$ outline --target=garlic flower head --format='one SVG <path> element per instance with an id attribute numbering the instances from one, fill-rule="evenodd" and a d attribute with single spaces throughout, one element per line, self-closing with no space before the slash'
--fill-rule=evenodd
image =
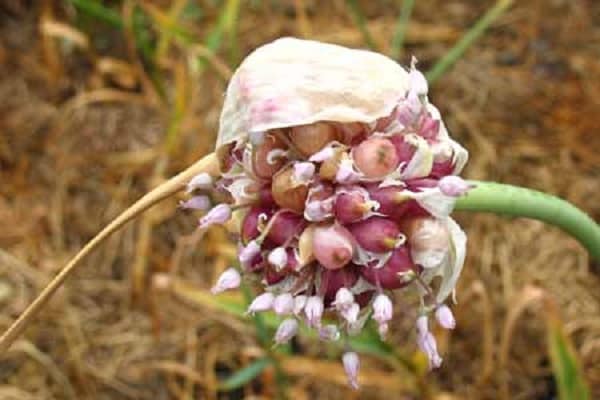
<path id="1" fill-rule="evenodd" d="M 263 283 L 264 291 L 250 306 L 249 313 L 271 310 L 286 317 L 274 339 L 279 343 L 289 340 L 297 331 L 296 321 L 302 321 L 319 331 L 321 337 L 335 340 L 342 335 L 356 335 L 371 316 L 378 323 L 381 336 L 388 332 L 392 315 L 392 292 L 415 288 L 422 298 L 418 344 L 429 356 L 433 368 L 441 363 L 432 334 L 424 328 L 428 314 L 437 310 L 437 318 L 446 326 L 453 326 L 445 300 L 453 293 L 464 262 L 467 236 L 449 216 L 457 199 L 472 187 L 457 177 L 467 161 L 467 151 L 450 137 L 438 111 L 428 100 L 427 80 L 416 68 L 416 59 L 407 70 L 387 57 L 376 53 L 306 40 L 283 38 L 258 48 L 246 58 L 235 72 L 226 91 L 216 147 L 222 176 L 210 189 L 200 177 L 190 184 L 189 191 L 196 196 L 212 191 L 225 196 L 227 205 L 219 204 L 201 220 L 201 229 L 229 219 L 232 212 L 245 211 L 240 234 L 240 257 L 242 274 Z M 350 381 L 355 387 L 358 362 L 345 356 Z M 436 291 L 428 285 L 436 277 L 440 277 L 440 285 Z"/>

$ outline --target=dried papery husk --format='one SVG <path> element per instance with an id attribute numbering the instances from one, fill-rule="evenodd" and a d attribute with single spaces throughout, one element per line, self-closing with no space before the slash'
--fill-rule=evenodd
<path id="1" fill-rule="evenodd" d="M 269 153 L 275 150 L 285 150 L 286 146 L 282 139 L 277 134 L 281 132 L 270 132 L 264 135 L 264 139 L 261 144 L 253 146 L 252 160 L 253 170 L 257 177 L 264 179 L 270 179 L 287 161 L 287 157 L 274 157 L 270 160 Z"/>
<path id="2" fill-rule="evenodd" d="M 306 183 L 298 182 L 294 179 L 294 171 L 292 167 L 289 167 L 278 173 L 273 179 L 272 184 L 272 195 L 275 202 L 278 206 L 284 209 L 288 209 L 300 214 L 304 212 L 305 203 L 309 189 Z"/>
<path id="3" fill-rule="evenodd" d="M 433 268 L 439 266 L 446 258 L 451 250 L 450 244 L 450 232 L 448 231 L 447 224 L 442 220 L 430 217 L 419 217 L 404 221 L 401 225 L 402 231 L 407 235 L 409 244 L 411 249 L 411 255 L 414 261 L 425 268 Z"/>
<path id="4" fill-rule="evenodd" d="M 408 72 L 390 58 L 370 51 L 349 49 L 341 46 L 292 38 L 282 38 L 258 48 L 246 58 L 235 72 L 228 86 L 220 120 L 217 148 L 236 140 L 244 140 L 250 132 L 265 132 L 272 129 L 306 125 L 321 121 L 348 123 L 371 123 L 380 118 L 390 115 L 399 100 L 405 98 L 409 85 Z"/>
<path id="5" fill-rule="evenodd" d="M 313 242 L 314 230 L 316 226 L 315 224 L 311 224 L 307 226 L 299 237 L 298 242 L 298 253 L 299 263 L 302 265 L 307 265 L 315 259 L 313 249 Z"/>
<path id="6" fill-rule="evenodd" d="M 319 169 L 319 177 L 324 180 L 333 181 L 336 176 L 340 161 L 344 158 L 345 152 L 343 148 L 339 147 L 335 147 L 333 150 L 335 154 L 330 158 L 324 161 L 321 165 Z"/>

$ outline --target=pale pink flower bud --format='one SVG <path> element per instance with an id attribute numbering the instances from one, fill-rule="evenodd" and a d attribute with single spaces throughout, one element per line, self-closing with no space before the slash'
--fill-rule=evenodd
<path id="1" fill-rule="evenodd" d="M 437 139 L 441 124 L 441 120 L 435 119 L 428 115 L 424 117 L 424 118 L 418 131 L 418 135 L 428 140 L 429 141 L 433 141 Z"/>
<path id="2" fill-rule="evenodd" d="M 330 146 L 328 146 L 314 154 L 309 158 L 309 161 L 314 162 L 323 162 L 335 156 L 335 150 Z"/>
<path id="3" fill-rule="evenodd" d="M 293 296 L 289 293 L 284 293 L 275 297 L 274 301 L 272 306 L 275 313 L 279 315 L 287 315 L 292 313 L 294 309 L 294 300 Z"/>
<path id="4" fill-rule="evenodd" d="M 313 163 L 309 162 L 298 162 L 293 165 L 294 170 L 293 177 L 297 182 L 305 183 L 311 181 L 315 173 L 315 167 Z"/>
<path id="5" fill-rule="evenodd" d="M 206 190 L 211 189 L 213 184 L 213 180 L 211 176 L 207 173 L 200 173 L 192 178 L 188 184 L 186 189 L 187 193 L 191 193 L 195 190 Z"/>
<path id="6" fill-rule="evenodd" d="M 205 215 L 199 220 L 199 224 L 200 228 L 206 228 L 214 224 L 223 224 L 229 220 L 232 215 L 232 211 L 229 205 L 225 204 L 219 204 L 213 208 Z"/>
<path id="7" fill-rule="evenodd" d="M 351 159 L 345 159 L 340 162 L 338 169 L 336 173 L 335 180 L 339 183 L 344 184 L 348 184 L 356 182 L 360 180 L 360 174 L 354 170 L 354 166 Z"/>
<path id="8" fill-rule="evenodd" d="M 324 326 L 319 329 L 319 337 L 321 340 L 330 341 L 335 341 L 339 340 L 340 336 L 340 334 L 339 330 L 336 325 L 331 324 L 327 324 L 329 325 Z"/>
<path id="9" fill-rule="evenodd" d="M 358 373 L 360 365 L 358 354 L 354 352 L 345 352 L 342 358 L 344 368 L 347 375 L 349 384 L 352 388 L 356 390 L 359 388 L 358 381 Z"/>
<path id="10" fill-rule="evenodd" d="M 473 187 L 473 185 L 471 185 L 461 178 L 461 177 L 453 175 L 448 175 L 441 178 L 438 184 L 439 189 L 444 195 L 454 197 L 459 197 L 464 195 L 467 191 Z"/>
<path id="11" fill-rule="evenodd" d="M 283 269 L 287 265 L 288 261 L 288 257 L 286 249 L 282 247 L 278 247 L 269 253 L 268 258 L 269 263 L 279 270 Z"/>
<path id="12" fill-rule="evenodd" d="M 298 322 L 293 318 L 287 318 L 280 324 L 275 334 L 274 340 L 277 344 L 281 344 L 286 343 L 297 334 L 298 330 Z"/>
<path id="13" fill-rule="evenodd" d="M 428 325 L 427 316 L 423 315 L 417 319 L 417 344 L 421 351 L 427 356 L 429 363 L 429 368 L 431 369 L 439 367 L 443 361 L 438 352 L 435 338 L 432 333 L 428 329 Z"/>
<path id="14" fill-rule="evenodd" d="M 309 325 L 316 327 L 320 326 L 323 313 L 324 309 L 324 304 L 322 298 L 318 296 L 310 296 L 307 300 L 304 310 Z"/>
<path id="15" fill-rule="evenodd" d="M 238 271 L 233 268 L 229 268 L 222 273 L 218 279 L 216 284 L 211 290 L 212 294 L 217 294 L 222 292 L 226 290 L 238 288 L 241 282 L 241 277 Z"/>
<path id="16" fill-rule="evenodd" d="M 260 254 L 261 247 L 256 240 L 252 240 L 244 247 L 243 247 L 239 253 L 238 259 L 243 266 L 250 264 L 257 255 Z"/>
<path id="17" fill-rule="evenodd" d="M 428 91 L 428 85 L 427 81 L 425 77 L 421 72 L 416 69 L 416 64 L 417 60 L 413 57 L 411 61 L 411 67 L 409 73 L 409 77 L 410 91 L 418 96 L 423 96 L 427 95 Z"/>
<path id="18" fill-rule="evenodd" d="M 299 295 L 294 298 L 294 307 L 293 311 L 294 315 L 299 316 L 302 311 L 304 308 L 307 302 L 308 297 L 305 295 Z"/>
<path id="19" fill-rule="evenodd" d="M 346 264 L 352 260 L 354 249 L 354 241 L 349 231 L 341 225 L 333 224 L 326 226 L 318 226 L 314 229 L 313 238 L 313 251 L 316 259 L 320 262 L 322 266 L 328 269 L 336 269 L 343 268 Z"/>
<path id="20" fill-rule="evenodd" d="M 380 293 L 376 297 L 373 303 L 373 314 L 372 318 L 380 324 L 386 323 L 392 319 L 393 313 L 393 307 L 392 303 L 390 299 L 386 294 Z"/>
<path id="21" fill-rule="evenodd" d="M 455 319 L 450 309 L 447 305 L 443 304 L 436 309 L 435 314 L 436 319 L 441 326 L 446 329 L 454 329 L 456 324 Z"/>
<path id="22" fill-rule="evenodd" d="M 353 303 L 348 307 L 339 311 L 341 315 L 349 324 L 353 324 L 357 322 L 359 313 L 360 311 L 360 307 L 357 303 Z"/>
<path id="23" fill-rule="evenodd" d="M 351 307 L 354 303 L 354 296 L 348 288 L 342 287 L 337 292 L 333 304 L 338 311 L 345 310 Z"/>
<path id="24" fill-rule="evenodd" d="M 249 306 L 247 312 L 249 314 L 254 314 L 255 312 L 259 312 L 266 311 L 272 308 L 275 297 L 272 292 L 265 292 L 254 299 Z"/>
<path id="25" fill-rule="evenodd" d="M 332 202 L 327 200 L 323 201 L 317 201 L 319 200 L 307 203 L 304 211 L 304 215 L 307 220 L 316 222 L 324 220 L 332 216 Z"/>
<path id="26" fill-rule="evenodd" d="M 209 197 L 204 195 L 199 195 L 191 198 L 185 201 L 180 202 L 179 206 L 184 209 L 189 209 L 200 210 L 205 211 L 209 209 L 211 203 Z"/>

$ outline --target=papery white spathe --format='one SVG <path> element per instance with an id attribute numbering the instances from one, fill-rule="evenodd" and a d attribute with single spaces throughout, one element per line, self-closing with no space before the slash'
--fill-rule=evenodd
<path id="1" fill-rule="evenodd" d="M 437 276 L 441 277 L 440 285 L 436 297 L 436 303 L 443 303 L 450 294 L 453 294 L 453 301 L 456 301 L 454 294 L 455 287 L 463 267 L 466 255 L 466 248 L 467 238 L 465 233 L 460 227 L 451 217 L 444 219 L 450 235 L 450 248 L 448 254 L 438 267 L 424 270 L 422 277 L 424 281 L 428 283 Z"/>

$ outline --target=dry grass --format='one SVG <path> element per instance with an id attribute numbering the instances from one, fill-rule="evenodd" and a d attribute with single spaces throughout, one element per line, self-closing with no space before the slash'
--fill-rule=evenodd
<path id="1" fill-rule="evenodd" d="M 9 0 L 0 5 L 0 232 L 0 329 L 6 328 L 50 278 L 94 233 L 151 187 L 212 150 L 222 96 L 231 64 L 260 44 L 282 35 L 302 36 L 362 47 L 365 43 L 344 2 L 284 1 L 243 3 L 237 29 L 226 30 L 223 45 L 202 71 L 189 67 L 193 55 L 211 54 L 202 43 L 182 43 L 163 33 L 161 49 L 149 67 L 134 48 L 134 34 L 128 27 L 120 32 L 96 21 L 76 22 L 74 8 L 61 2 Z M 177 210 L 174 198 L 123 230 L 86 261 L 84 267 L 65 285 L 19 343 L 0 362 L 0 399 L 115 399 L 270 398 L 275 396 L 275 371 L 270 367 L 254 383 L 228 395 L 218 391 L 218 381 L 264 353 L 250 323 L 186 300 L 161 287 L 160 273 L 171 273 L 194 287 L 206 290 L 230 261 L 234 250 L 225 232 L 216 229 L 203 238 L 189 238 L 195 219 Z M 466 176 L 529 186 L 565 197 L 600 220 L 600 121 L 600 62 L 600 3 L 580 1 L 519 1 L 433 88 L 431 98 L 441 108 L 452 134 L 472 152 Z M 591 269 L 584 251 L 564 234 L 536 222 L 462 213 L 458 216 L 469 235 L 469 255 L 460 285 L 457 330 L 441 338 L 445 361 L 441 369 L 426 376 L 428 395 L 442 399 L 497 399 L 504 381 L 508 383 L 509 399 L 550 399 L 553 391 L 542 318 L 529 311 L 511 331 L 508 354 L 499 354 L 508 314 L 525 287 L 534 284 L 557 302 L 595 397 L 600 397 L 600 269 Z M 365 357 L 362 393 L 351 393 L 343 383 L 334 350 L 301 338 L 292 357 L 283 357 L 282 366 L 289 379 L 288 396 L 293 399 L 380 398 L 410 398 L 418 384 L 378 359 Z M 492 2 L 424 0 L 417 2 L 407 32 L 403 63 L 414 53 L 424 67 L 431 66 Z M 388 1 L 360 2 L 376 47 L 387 52 L 399 9 Z M 214 1 L 198 1 L 203 17 L 199 20 L 180 19 L 180 24 L 201 39 L 215 26 L 220 10 Z M 132 13 L 134 3 L 159 20 L 186 1 L 125 1 L 121 15 Z M 399 313 L 391 342 L 409 356 L 415 350 L 408 317 Z M 160 75 L 164 94 L 151 82 Z"/>

